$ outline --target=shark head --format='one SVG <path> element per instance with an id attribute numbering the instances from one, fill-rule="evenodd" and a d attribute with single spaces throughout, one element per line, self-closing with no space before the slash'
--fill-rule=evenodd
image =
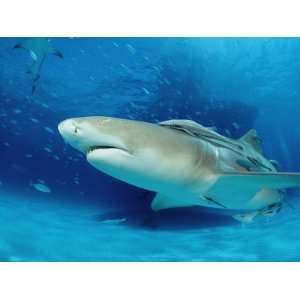
<path id="1" fill-rule="evenodd" d="M 173 184 L 183 184 L 187 178 L 194 174 L 194 170 L 197 166 L 199 147 L 193 143 L 191 138 L 175 131 L 158 125 L 144 122 L 114 118 L 96 116 L 98 117 L 88 117 L 67 119 L 58 125 L 58 130 L 66 142 L 79 151 L 85 154 L 88 162 L 97 169 L 116 178 L 139 187 L 154 191 L 158 191 L 164 188 L 168 188 Z"/>

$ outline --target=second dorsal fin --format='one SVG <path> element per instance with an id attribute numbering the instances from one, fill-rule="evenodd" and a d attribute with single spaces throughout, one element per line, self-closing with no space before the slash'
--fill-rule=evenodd
<path id="1" fill-rule="evenodd" d="M 253 146 L 253 147 L 257 152 L 262 153 L 261 139 L 259 138 L 255 129 L 251 129 L 244 135 L 240 138 L 240 141 L 245 142 Z"/>

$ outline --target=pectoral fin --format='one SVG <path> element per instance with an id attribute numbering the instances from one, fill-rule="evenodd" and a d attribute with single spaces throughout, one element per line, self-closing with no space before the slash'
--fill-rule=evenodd
<path id="1" fill-rule="evenodd" d="M 55 48 L 51 46 L 50 48 L 49 46 L 49 54 L 52 54 L 61 58 L 62 59 L 64 58 L 62 52 Z"/>
<path id="2" fill-rule="evenodd" d="M 13 48 L 15 49 L 24 48 L 22 44 L 23 43 L 19 43 L 15 45 L 14 46 Z"/>
<path id="3" fill-rule="evenodd" d="M 221 174 L 215 183 L 206 194 L 206 196 L 212 198 L 230 209 L 245 209 L 245 204 L 247 203 L 254 206 L 246 208 L 248 209 L 259 209 L 260 203 L 254 203 L 250 204 L 249 202 L 257 193 L 263 189 L 273 189 L 277 190 L 296 187 L 300 187 L 300 173 L 287 173 L 265 172 L 252 172 L 238 173 L 235 172 L 231 173 L 227 173 Z"/>

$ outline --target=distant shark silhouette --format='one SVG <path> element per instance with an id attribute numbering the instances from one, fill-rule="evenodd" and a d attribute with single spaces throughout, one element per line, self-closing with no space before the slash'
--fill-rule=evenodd
<path id="1" fill-rule="evenodd" d="M 151 208 L 155 211 L 171 208 L 202 206 L 226 211 L 236 219 L 242 222 L 251 222 L 256 216 L 272 216 L 280 211 L 283 194 L 282 189 L 300 187 L 300 173 L 283 173 L 277 171 L 277 165 L 263 156 L 260 141 L 255 130 L 251 130 L 238 140 L 231 139 L 220 134 L 191 120 L 170 120 L 157 124 L 99 116 L 68 119 L 58 124 L 58 130 L 66 142 L 86 155 L 87 161 L 97 169 L 120 180 L 144 189 L 158 193 L 152 202 Z"/>
<path id="2" fill-rule="evenodd" d="M 28 38 L 23 41 L 22 42 L 15 45 L 14 48 L 21 48 L 25 49 L 29 51 L 32 59 L 33 59 L 33 62 L 29 69 L 27 73 L 29 73 L 33 75 L 32 95 L 34 93 L 36 88 L 38 79 L 40 78 L 40 74 L 41 68 L 47 55 L 52 54 L 57 56 L 61 58 L 63 58 L 63 54 L 51 45 L 50 39 L 42 37 L 37 37 L 39 38 Z"/>

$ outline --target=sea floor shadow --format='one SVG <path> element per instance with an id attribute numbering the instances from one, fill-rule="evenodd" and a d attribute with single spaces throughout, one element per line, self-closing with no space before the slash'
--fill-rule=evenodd
<path id="1" fill-rule="evenodd" d="M 118 224 L 124 226 L 154 230 L 185 230 L 214 227 L 235 225 L 238 223 L 230 216 L 209 212 L 200 208 L 183 208 L 177 209 L 169 209 L 158 212 L 154 212 L 149 210 L 143 211 L 115 211 L 103 213 L 94 216 L 95 220 L 101 222 L 108 224 Z"/>

